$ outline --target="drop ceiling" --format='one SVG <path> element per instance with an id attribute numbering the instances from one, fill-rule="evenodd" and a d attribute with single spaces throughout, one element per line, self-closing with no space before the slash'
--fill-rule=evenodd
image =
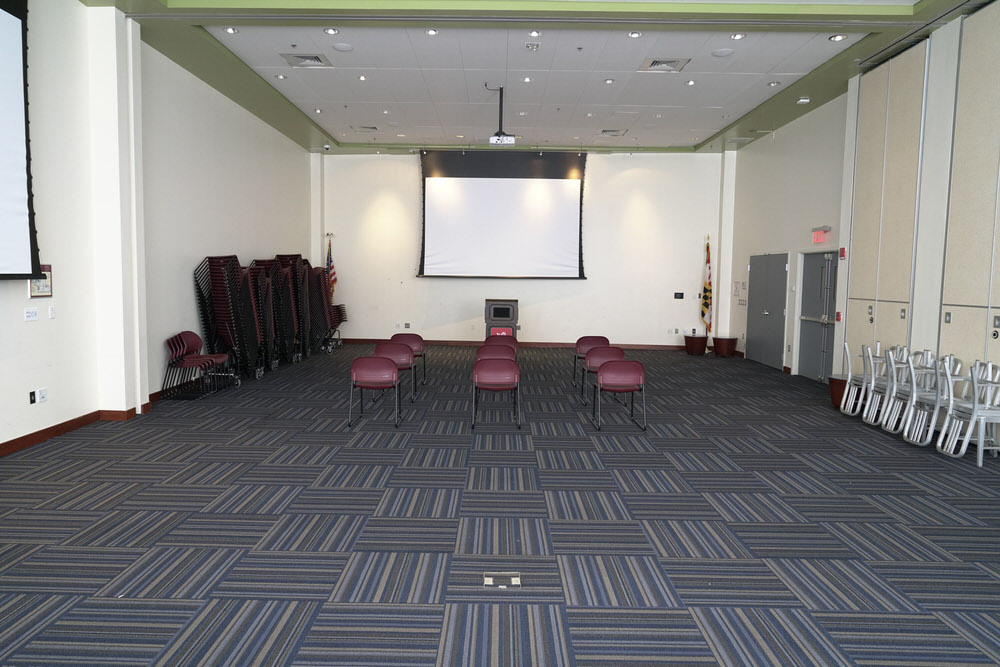
<path id="1" fill-rule="evenodd" d="M 310 150 L 337 152 L 404 152 L 424 148 L 483 148 L 499 129 L 517 137 L 515 148 L 536 150 L 641 151 L 718 150 L 743 146 L 846 91 L 847 79 L 898 53 L 961 13 L 973 11 L 989 2 L 952 0 L 901 0 L 762 3 L 706 0 L 681 2 L 528 0 L 520 2 L 457 0 L 439 2 L 330 0 L 127 0 L 113 4 L 138 21 L 144 40 Z M 653 61 L 659 61 L 661 71 L 642 71 Z M 500 86 L 503 90 L 503 114 L 500 118 Z"/>

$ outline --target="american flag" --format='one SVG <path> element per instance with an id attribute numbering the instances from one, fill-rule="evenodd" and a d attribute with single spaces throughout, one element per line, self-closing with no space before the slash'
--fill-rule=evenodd
<path id="1" fill-rule="evenodd" d="M 711 333 L 712 329 L 712 284 L 711 277 L 710 244 L 706 239 L 706 262 L 705 266 L 701 308 L 701 316 L 706 326 L 706 333 Z"/>
<path id="2" fill-rule="evenodd" d="M 337 276 L 332 259 L 332 241 L 328 238 L 328 244 L 326 262 L 326 267 L 328 274 L 330 289 L 330 302 L 333 303 L 333 297 L 337 280 Z"/>

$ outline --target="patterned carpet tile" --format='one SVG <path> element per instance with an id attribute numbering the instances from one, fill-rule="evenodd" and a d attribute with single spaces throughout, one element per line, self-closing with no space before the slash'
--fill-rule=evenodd
<path id="1" fill-rule="evenodd" d="M 965 472 L 944 472 L 938 470 L 922 473 L 911 473 L 906 476 L 907 481 L 934 496 L 939 496 L 968 499 L 1000 498 L 1000 488 L 982 483 L 971 477 Z M 983 503 L 978 504 L 990 507 L 996 507 L 997 503 Z"/>
<path id="2" fill-rule="evenodd" d="M 544 491 L 549 513 L 549 518 L 553 520 L 594 521 L 622 521 L 632 519 L 621 495 L 617 493 L 598 491 Z"/>
<path id="3" fill-rule="evenodd" d="M 374 667 L 435 666 L 437 659 L 444 613 L 444 605 L 348 604 L 329 603 L 322 606 L 303 641 L 294 661 L 293 665 L 318 665 L 348 667 Z"/>
<path id="4" fill-rule="evenodd" d="M 321 603 L 301 600 L 254 600 L 214 599 L 205 604 L 164 651 L 156 658 L 155 665 L 204 664 L 285 664 L 290 662 L 307 633 Z"/>
<path id="5" fill-rule="evenodd" d="M 355 552 L 349 558 L 327 601 L 334 603 L 437 604 L 443 602 L 449 559 L 449 555 L 440 553 L 392 552 Z"/>
<path id="6" fill-rule="evenodd" d="M 398 466 L 406 456 L 406 450 L 382 450 L 346 447 L 341 447 L 333 462 L 337 466 L 362 466 L 371 465 Z"/>
<path id="7" fill-rule="evenodd" d="M 825 530 L 850 547 L 861 559 L 872 561 L 957 561 L 958 559 L 946 550 L 939 547 L 923 536 L 918 530 L 902 524 L 849 522 L 843 523 L 834 522 L 821 524 Z"/>
<path id="8" fill-rule="evenodd" d="M 472 439 L 472 449 L 476 451 L 534 451 L 534 442 L 532 438 L 529 434 L 483 433 L 476 433 Z"/>
<path id="9" fill-rule="evenodd" d="M 695 491 L 688 485 L 681 473 L 666 469 L 616 469 L 611 470 L 611 474 L 619 489 L 626 494 L 691 494 Z"/>
<path id="10" fill-rule="evenodd" d="M 811 522 L 858 522 L 871 523 L 898 522 L 898 517 L 882 509 L 876 497 L 846 496 L 813 496 L 797 495 L 782 498 L 785 502 L 801 515 Z"/>
<path id="11" fill-rule="evenodd" d="M 854 611 L 865 612 L 888 611 L 915 612 L 921 611 L 920 607 L 887 577 L 882 572 L 856 560 L 806 559 L 785 558 L 766 561 L 768 565 L 810 611 Z"/>
<path id="12" fill-rule="evenodd" d="M 534 451 L 487 451 L 473 450 L 468 453 L 467 466 L 478 467 L 500 465 L 506 467 L 538 467 L 538 454 Z"/>
<path id="13" fill-rule="evenodd" d="M 258 516 L 250 514 L 204 514 L 192 514 L 160 538 L 158 544 L 162 546 L 205 546 L 223 548 L 227 547 L 240 548 L 253 548 L 271 529 L 278 520 L 277 516 Z"/>
<path id="14" fill-rule="evenodd" d="M 769 470 L 756 472 L 757 478 L 768 487 L 768 491 L 775 491 L 783 496 L 801 495 L 812 496 L 828 496 L 847 497 L 847 492 L 838 485 L 830 482 L 827 476 L 817 472 L 802 470 Z"/>
<path id="15" fill-rule="evenodd" d="M 829 482 L 835 484 L 848 494 L 865 496 L 869 495 L 886 494 L 896 495 L 913 494 L 920 495 L 924 493 L 921 489 L 904 478 L 895 474 L 869 473 L 858 474 L 854 473 L 842 473 L 837 472 L 824 475 Z"/>
<path id="16" fill-rule="evenodd" d="M 0 543 L 19 544 L 60 544 L 79 531 L 84 529 L 103 516 L 100 512 L 25 510 L 19 509 L 0 516 Z"/>
<path id="17" fill-rule="evenodd" d="M 807 519 L 797 512 L 790 505 L 774 494 L 745 493 L 705 493 L 706 500 L 714 506 L 725 520 L 733 522 L 790 523 L 808 523 Z"/>
<path id="18" fill-rule="evenodd" d="M 870 497 L 870 502 L 903 523 L 921 526 L 933 525 L 954 526 L 986 526 L 984 522 L 952 506 L 945 499 L 908 495 L 899 496 L 889 495 L 875 495 Z"/>
<path id="19" fill-rule="evenodd" d="M 582 667 L 591 666 L 623 665 L 716 664 L 715 659 L 705 639 L 687 610 L 570 607 L 566 613 L 576 664 Z"/>
<path id="20" fill-rule="evenodd" d="M 47 546 L 34 552 L 0 574 L 0 592 L 82 595 L 92 595 L 124 570 L 143 554 L 143 550 L 53 546 Z"/>
<path id="21" fill-rule="evenodd" d="M 774 491 L 760 478 L 758 473 L 746 471 L 742 472 L 689 472 L 684 474 L 684 479 L 696 492 L 703 493 L 770 493 Z"/>
<path id="22" fill-rule="evenodd" d="M 936 616 L 995 662 L 1000 664 L 1000 616 L 994 611 L 987 612 L 959 612 L 937 613 Z"/>
<path id="23" fill-rule="evenodd" d="M 560 569 L 554 556 L 458 555 L 452 557 L 447 582 L 445 601 L 451 603 L 565 604 L 565 599 Z M 491 573 L 516 573 L 520 578 L 520 585 L 503 588 L 485 585 L 485 576 Z"/>
<path id="24" fill-rule="evenodd" d="M 553 553 L 553 542 L 556 538 L 554 528 L 550 539 L 550 527 L 547 519 L 533 518 L 485 517 L 473 517 L 460 519 L 455 554 L 497 555 L 549 555 Z"/>
<path id="25" fill-rule="evenodd" d="M 764 561 L 751 559 L 737 560 L 702 559 L 660 559 L 661 567 L 673 585 L 684 605 L 688 607 L 753 607 L 758 608 L 781 607 L 802 607 L 801 602 Z"/>
<path id="26" fill-rule="evenodd" d="M 190 463 L 177 473 L 162 482 L 167 485 L 231 485 L 244 474 L 253 468 L 254 463 L 238 462 L 240 458 L 232 461 L 198 462 Z"/>
<path id="27" fill-rule="evenodd" d="M 411 518 L 454 518 L 458 516 L 462 492 L 458 489 L 407 488 L 399 487 L 387 489 L 379 505 L 375 510 L 374 515 L 378 517 Z"/>
<path id="28" fill-rule="evenodd" d="M 312 488 L 364 488 L 368 489 L 385 487 L 394 470 L 394 466 L 384 465 L 360 464 L 353 465 L 334 465 L 329 467 L 321 473 L 314 483 Z"/>
<path id="29" fill-rule="evenodd" d="M 177 547 L 157 547 L 147 551 L 99 590 L 94 597 L 168 599 L 206 599 L 220 579 L 238 562 L 244 552 L 238 549 L 187 548 Z"/>
<path id="30" fill-rule="evenodd" d="M 123 480 L 130 480 L 134 483 L 151 484 L 160 483 L 177 473 L 184 467 L 184 463 L 177 463 L 122 461 L 117 461 L 90 476 L 91 482 L 119 482 Z"/>
<path id="31" fill-rule="evenodd" d="M 911 665 L 981 665 L 994 664 L 990 658 L 936 616 L 929 614 L 833 612 L 814 612 L 812 616 L 817 624 L 831 636 L 856 665 L 883 665 L 888 664 Z"/>
<path id="32" fill-rule="evenodd" d="M 689 452 L 679 451 L 666 453 L 665 457 L 671 462 L 676 469 L 685 473 L 731 473 L 744 471 L 741 467 L 728 456 L 720 452 Z"/>
<path id="33" fill-rule="evenodd" d="M 785 461 L 791 463 L 781 448 L 770 443 L 765 438 L 750 436 L 716 436 L 708 438 L 719 450 L 731 456 L 737 456 L 742 455 L 747 456 L 752 455 L 759 456 L 778 455 L 783 457 Z M 766 421 L 774 418 L 769 415 L 754 416 L 753 419 Z"/>
<path id="34" fill-rule="evenodd" d="M 58 461 L 46 462 L 40 466 L 34 466 L 28 471 L 12 479 L 22 482 L 38 482 L 52 484 L 76 484 L 89 481 L 90 475 L 94 474 L 111 465 L 113 461 L 103 460 L 62 460 Z"/>
<path id="35" fill-rule="evenodd" d="M 599 471 L 605 469 L 599 452 L 587 450 L 571 450 L 563 449 L 557 450 L 545 449 L 535 451 L 538 468 L 543 471 Z"/>
<path id="36" fill-rule="evenodd" d="M 551 536 L 553 552 L 559 554 L 617 554 L 654 555 L 654 550 L 640 522 L 632 521 L 549 521 L 548 525 Z"/>
<path id="37" fill-rule="evenodd" d="M 397 450 L 404 450 L 408 448 L 411 442 L 416 437 L 408 433 L 397 432 L 391 431 L 387 432 L 381 431 L 358 432 L 345 446 L 356 449 Z"/>
<path id="38" fill-rule="evenodd" d="M 924 610 L 986 612 L 1000 610 L 1000 581 L 990 576 L 981 569 L 966 563 L 900 562 L 896 563 L 873 563 L 871 568 L 885 579 L 891 582 L 921 606 Z"/>
<path id="39" fill-rule="evenodd" d="M 568 606 L 606 607 L 635 607 L 676 608 L 682 605 L 680 598 L 654 557 L 646 556 L 560 555 L 557 559 Z"/>
<path id="40" fill-rule="evenodd" d="M 132 547 L 143 548 L 153 546 L 166 534 L 178 526 L 189 514 L 184 512 L 162 511 L 123 511 L 109 512 L 62 543 L 68 546 L 116 547 Z"/>
<path id="41" fill-rule="evenodd" d="M 730 527 L 741 541 L 757 558 L 824 558 L 847 559 L 856 558 L 860 555 L 835 536 L 818 525 L 806 523 L 801 524 L 783 523 L 731 523 Z"/>
<path id="42" fill-rule="evenodd" d="M 639 520 L 644 519 L 667 519 L 704 521 L 721 520 L 721 516 L 715 507 L 700 494 L 623 494 L 622 497 L 632 518 Z"/>
<path id="43" fill-rule="evenodd" d="M 314 600 L 324 601 L 329 597 L 348 558 L 347 554 L 327 553 L 303 553 L 246 551 L 240 560 L 222 576 L 211 593 L 212 597 L 251 599 Z"/>
<path id="44" fill-rule="evenodd" d="M 319 513 L 372 515 L 385 493 L 385 489 L 321 489 L 311 488 L 302 490 L 286 509 L 286 513 L 296 513 L 317 514 Z"/>
<path id="45" fill-rule="evenodd" d="M 458 447 L 415 447 L 405 451 L 405 455 L 398 464 L 404 467 L 423 468 L 465 468 L 469 457 L 469 449 Z"/>
<path id="46" fill-rule="evenodd" d="M 444 666 L 465 667 L 469 665 L 488 664 L 506 665 L 571 666 L 573 662 L 564 607 L 559 605 L 483 603 L 479 604 L 446 604 L 438 656 L 438 664 Z"/>
<path id="47" fill-rule="evenodd" d="M 354 549 L 358 551 L 420 551 L 453 552 L 456 544 L 459 519 L 429 519 L 373 518 L 369 519 L 355 542 Z"/>
<path id="48" fill-rule="evenodd" d="M 555 470 L 542 470 L 538 472 L 539 488 L 549 491 L 572 491 L 582 489 L 591 491 L 618 492 L 619 486 L 609 470 L 582 471 Z"/>
<path id="49" fill-rule="evenodd" d="M 535 518 L 548 518 L 548 508 L 544 493 L 540 491 L 518 492 L 465 491 L 462 496 L 460 512 L 461 517 L 482 516 L 497 516 Z"/>
<path id="50" fill-rule="evenodd" d="M 324 552 L 345 552 L 350 551 L 368 519 L 361 515 L 308 514 L 298 513 L 282 515 L 254 548 L 259 551 Z"/>
<path id="51" fill-rule="evenodd" d="M 470 490 L 503 491 L 531 491 L 539 489 L 537 468 L 494 466 L 479 466 L 469 468 L 468 480 L 466 488 Z"/>
<path id="52" fill-rule="evenodd" d="M 317 471 L 318 467 L 331 465 L 340 447 L 330 445 L 317 445 L 287 444 L 277 448 L 268 458 L 257 466 L 279 466 L 302 467 L 311 472 Z"/>
<path id="53" fill-rule="evenodd" d="M 658 556 L 662 558 L 700 558 L 733 559 L 753 558 L 750 551 L 742 544 L 736 534 L 730 530 L 725 522 L 718 521 L 670 520 L 642 520 L 640 524 Z"/>
<path id="54" fill-rule="evenodd" d="M 83 600 L 35 635 L 26 643 L 4 658 L 4 664 L 13 665 L 69 664 L 74 665 L 152 665 L 157 657 L 181 629 L 196 613 L 201 603 L 192 601 L 115 599 L 91 599 Z"/>
<path id="55" fill-rule="evenodd" d="M 0 511 L 7 509 L 31 509 L 51 498 L 72 489 L 73 484 L 53 484 L 37 482 L 21 482 L 4 479 L 0 487 Z M 7 465 L 5 459 L 0 459 L 0 470 L 6 470 L 11 466 Z M 28 465 L 35 466 L 34 462 Z"/>
<path id="56" fill-rule="evenodd" d="M 235 484 L 262 485 L 308 486 L 315 482 L 323 468 L 318 465 L 298 464 L 279 464 L 259 463 L 235 480 Z"/>
<path id="57" fill-rule="evenodd" d="M 132 511 L 152 510 L 186 512 L 199 512 L 228 489 L 224 486 L 206 485 L 207 486 L 154 484 L 145 487 L 122 502 L 116 507 L 121 510 Z"/>
<path id="58" fill-rule="evenodd" d="M 691 613 L 703 634 L 707 637 L 719 664 L 746 665 L 852 665 L 851 657 L 841 650 L 837 642 L 814 621 L 806 611 L 797 609 L 702 607 L 692 609 Z"/>
<path id="59" fill-rule="evenodd" d="M 398 467 L 386 487 L 423 487 L 465 489 L 468 485 L 469 473 L 467 468 L 408 468 Z"/>
<path id="60" fill-rule="evenodd" d="M 0 594 L 0 663 L 6 664 L 8 657 L 63 615 L 84 598 L 66 595 L 47 595 L 35 593 Z"/>

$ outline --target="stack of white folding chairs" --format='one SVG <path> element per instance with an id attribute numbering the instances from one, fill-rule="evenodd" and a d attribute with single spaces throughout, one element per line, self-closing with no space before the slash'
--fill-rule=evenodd
<path id="1" fill-rule="evenodd" d="M 961 374 L 962 363 L 951 354 L 937 358 L 928 350 L 912 353 L 904 346 L 893 346 L 882 353 L 878 342 L 874 347 L 863 345 L 859 355 L 852 355 L 845 342 L 846 384 L 840 408 L 844 414 L 861 417 L 866 423 L 900 435 L 907 442 L 920 446 L 929 445 L 937 432 L 936 448 L 940 453 L 955 457 L 964 457 L 971 440 L 977 444 L 977 465 L 981 467 L 984 451 L 992 451 L 995 457 L 1000 449 L 1000 366 L 976 360 L 966 377 Z"/>

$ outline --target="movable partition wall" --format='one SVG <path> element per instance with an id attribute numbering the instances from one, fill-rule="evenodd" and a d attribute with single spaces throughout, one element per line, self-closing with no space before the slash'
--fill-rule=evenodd
<path id="1" fill-rule="evenodd" d="M 923 42 L 861 77 L 859 89 L 858 127 L 847 317 L 847 341 L 851 351 L 859 351 L 861 346 L 880 341 L 883 347 L 908 344 L 912 294 L 913 262 L 922 126 L 922 117 L 927 43 Z"/>
<path id="2" fill-rule="evenodd" d="M 997 120 L 997 110 L 1000 106 L 1000 78 L 997 74 L 997 65 L 1000 61 L 1000 41 L 996 39 L 1000 24 L 1000 3 L 994 3 L 966 19 L 963 27 L 959 68 L 947 233 L 940 327 L 940 353 L 953 353 L 970 367 L 977 358 L 1000 364 L 1000 234 L 997 218 L 1000 176 L 1000 124 Z"/>

